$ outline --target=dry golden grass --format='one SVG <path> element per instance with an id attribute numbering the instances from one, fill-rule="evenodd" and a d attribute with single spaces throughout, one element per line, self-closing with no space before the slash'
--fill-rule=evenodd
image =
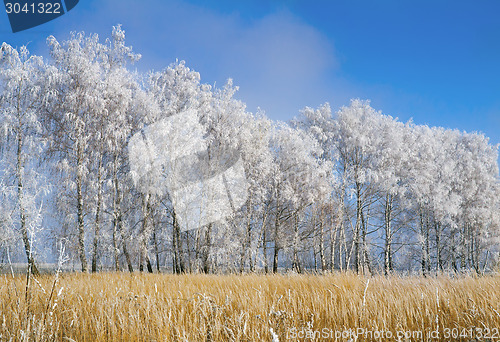
<path id="1" fill-rule="evenodd" d="M 217 341 L 272 341 L 274 332 L 274 341 L 301 340 L 335 341 L 335 331 L 342 332 L 363 328 L 368 335 L 358 335 L 359 340 L 377 340 L 376 332 L 390 331 L 394 336 L 400 331 L 422 331 L 422 336 L 415 335 L 408 340 L 425 340 L 425 334 L 438 331 L 443 341 L 448 328 L 457 328 L 464 340 L 471 340 L 462 329 L 472 329 L 476 337 L 489 333 L 494 341 L 495 329 L 500 328 L 500 277 L 421 278 L 413 277 L 360 277 L 350 274 L 339 274 L 318 276 L 278 275 L 267 276 L 259 275 L 193 275 L 125 274 L 102 273 L 93 275 L 83 274 L 65 274 L 60 277 L 53 295 L 49 301 L 54 276 L 45 276 L 32 283 L 28 298 L 25 298 L 25 279 L 21 277 L 15 279 L 5 274 L 0 281 L 0 341 Z"/>

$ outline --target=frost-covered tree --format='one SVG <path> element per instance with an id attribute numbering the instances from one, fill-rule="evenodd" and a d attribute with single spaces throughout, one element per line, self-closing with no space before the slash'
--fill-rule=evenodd
<path id="1" fill-rule="evenodd" d="M 171 65 L 162 71 L 150 75 L 148 85 L 148 94 L 153 101 L 151 110 L 144 117 L 145 129 L 134 135 L 129 145 L 129 157 L 133 167 L 130 174 L 143 197 L 143 212 L 141 237 L 142 245 L 142 255 L 146 259 L 147 251 L 147 242 L 151 233 L 155 229 L 151 224 L 149 212 L 161 203 L 171 215 L 172 223 L 172 246 L 174 270 L 179 273 L 185 271 L 186 267 L 180 223 L 173 206 L 172 199 L 167 190 L 169 184 L 182 181 L 182 158 L 192 156 L 206 148 L 206 143 L 203 138 L 206 133 L 200 119 L 203 108 L 211 95 L 209 87 L 200 84 L 200 77 L 198 73 L 187 68 L 184 62 L 178 62 Z"/>
<path id="2" fill-rule="evenodd" d="M 242 271 L 244 267 L 246 258 L 250 270 L 253 271 L 260 260 L 268 273 L 267 243 L 268 235 L 267 228 L 271 220 L 271 176 L 273 169 L 273 156 L 270 148 L 270 144 L 272 131 L 272 122 L 261 113 L 256 116 L 247 116 L 245 121 L 240 127 L 240 152 L 244 162 L 246 178 L 248 183 L 248 199 L 246 204 L 242 209 L 244 218 L 242 221 L 243 229 L 241 230 L 243 234 L 240 256 L 240 270 Z M 259 248 L 262 248 L 262 256 L 258 255 Z"/>
<path id="3" fill-rule="evenodd" d="M 55 81 L 52 90 L 55 94 L 52 102 L 46 107 L 46 131 L 49 138 L 49 154 L 53 157 L 61 176 L 61 182 L 58 182 L 59 208 L 66 216 L 64 220 L 65 226 L 69 228 L 71 233 L 75 223 L 77 230 L 76 238 L 77 242 L 76 247 L 83 273 L 88 271 L 88 265 L 85 244 L 86 233 L 89 223 L 84 219 L 93 211 L 90 205 L 93 201 L 91 169 L 94 165 L 94 144 L 96 136 L 103 129 L 100 125 L 105 111 L 105 97 L 106 89 L 103 80 L 102 59 L 103 47 L 97 35 L 86 36 L 82 33 L 72 34 L 71 38 L 61 44 L 53 37 L 49 37 L 47 42 L 50 48 Z"/>
<path id="4" fill-rule="evenodd" d="M 374 168 L 376 172 L 374 181 L 377 193 L 379 198 L 378 203 L 380 221 L 383 228 L 383 263 L 384 273 L 387 275 L 394 270 L 394 257 L 395 249 L 393 245 L 397 234 L 402 228 L 399 224 L 402 219 L 404 224 L 405 209 L 404 202 L 407 191 L 407 172 L 409 168 L 409 146 L 408 142 L 409 126 L 404 124 L 389 116 L 379 115 L 379 138 L 374 155 Z"/>
<path id="5" fill-rule="evenodd" d="M 376 190 L 375 184 L 376 178 L 376 170 L 374 166 L 374 156 L 380 143 L 380 113 L 375 111 L 367 101 L 353 100 L 349 107 L 342 107 L 336 117 L 335 137 L 339 158 L 339 168 L 342 173 L 339 177 L 344 178 L 347 183 L 345 188 L 348 196 L 355 196 L 355 217 L 352 224 L 353 241 L 347 264 L 348 268 L 352 257 L 355 271 L 362 272 L 367 268 L 371 268 L 367 243 L 368 223 L 370 216 L 370 209 L 375 200 Z"/>
<path id="6" fill-rule="evenodd" d="M 35 263 L 31 236 L 37 227 L 38 208 L 48 185 L 39 166 L 40 161 L 39 156 L 42 151 L 44 143 L 41 137 L 41 124 L 40 109 L 49 97 L 47 86 L 51 80 L 42 58 L 37 56 L 31 56 L 26 47 L 22 47 L 18 50 L 5 43 L 0 47 L 0 133 L 1 145 L 0 174 L 2 178 L 4 207 L 9 207 L 17 214 L 4 216 L 2 220 L 5 228 L 10 220 L 19 233 L 23 243 L 29 266 L 34 274 L 38 273 Z"/>
<path id="7" fill-rule="evenodd" d="M 53 37 L 49 37 L 48 44 L 51 50 L 53 83 L 51 87 L 54 98 L 46 107 L 45 131 L 49 141 L 48 152 L 60 173 L 61 179 L 58 200 L 59 208 L 65 213 L 64 226 L 70 228 L 68 233 L 72 234 L 72 228 L 76 222 L 77 232 L 77 251 L 83 271 L 88 271 L 85 240 L 91 226 L 93 233 L 91 270 L 96 272 L 105 212 L 112 212 L 112 239 L 115 268 L 118 268 L 118 234 L 124 237 L 121 203 L 123 198 L 124 175 L 126 142 L 142 120 L 147 106 L 143 105 L 145 98 L 135 77 L 126 68 L 127 62 L 136 62 L 140 57 L 125 45 L 125 32 L 118 26 L 113 28 L 112 37 L 101 44 L 97 35 L 86 36 L 82 33 L 73 34 L 69 40 L 60 43 Z M 130 270 L 131 263 L 126 246 L 126 241 L 122 240 L 123 250 Z M 112 209 L 108 210 L 108 204 Z"/>
<path id="8" fill-rule="evenodd" d="M 322 200 L 317 199 L 313 205 L 312 212 L 312 223 L 314 234 L 317 239 L 319 257 L 322 271 L 327 269 L 325 246 L 326 242 L 325 231 L 329 225 L 330 251 L 330 269 L 333 270 L 335 266 L 335 253 L 338 235 L 345 236 L 343 219 L 345 210 L 344 199 L 345 189 L 339 181 L 338 174 L 336 167 L 338 160 L 337 148 L 335 146 L 335 125 L 331 110 L 330 105 L 327 103 L 316 109 L 307 107 L 302 110 L 299 117 L 294 119 L 292 123 L 294 126 L 304 130 L 314 138 L 322 149 L 322 153 L 319 157 L 319 162 L 325 169 L 328 183 L 331 188 L 330 193 Z"/>
<path id="9" fill-rule="evenodd" d="M 5 179 L 4 174 L 2 174 L 2 179 L 0 182 L 0 248 L 2 251 L 2 255 L 4 252 L 10 253 L 10 247 L 16 245 L 16 238 L 14 229 L 14 221 L 12 216 L 13 210 L 11 202 L 8 195 L 12 192 L 8 185 L 4 183 Z"/>
<path id="10" fill-rule="evenodd" d="M 221 89 L 201 83 L 200 74 L 178 61 L 158 72 L 145 73 L 132 72 L 126 67 L 140 58 L 125 42 L 125 32 L 117 25 L 108 40 L 100 41 L 98 35 L 73 34 L 65 43 L 49 37 L 50 58 L 47 64 L 41 57 L 30 56 L 26 48 L 15 49 L 3 43 L 0 52 L 0 245 L 22 242 L 29 266 L 34 268 L 32 237 L 42 219 L 55 216 L 61 224 L 51 227 L 50 237 L 68 237 L 84 271 L 96 271 L 103 265 L 133 271 L 135 262 L 142 271 L 171 263 L 174 272 L 231 270 L 290 269 L 300 273 L 304 268 L 353 270 L 360 272 L 383 270 L 386 275 L 397 269 L 426 273 L 447 271 L 492 270 L 500 261 L 500 186 L 498 164 L 498 146 L 492 146 L 485 135 L 401 122 L 372 108 L 368 101 L 354 100 L 333 115 L 329 104 L 305 109 L 290 123 L 274 122 L 261 113 L 248 113 L 245 104 L 237 99 L 237 89 L 230 79 Z M 39 210 L 48 188 L 54 187 L 55 208 Z"/>
<path id="11" fill-rule="evenodd" d="M 104 85 L 104 110 L 97 125 L 98 130 L 93 142 L 93 153 L 95 154 L 93 170 L 96 196 L 92 261 L 92 271 L 96 272 L 99 247 L 101 225 L 103 221 L 101 217 L 107 212 L 111 213 L 112 229 L 112 246 L 115 270 L 119 270 L 119 241 L 121 240 L 122 248 L 129 271 L 133 269 L 131 259 L 128 251 L 122 206 L 125 194 L 133 191 L 127 174 L 128 164 L 126 144 L 133 132 L 137 131 L 143 118 L 150 109 L 147 96 L 141 88 L 136 76 L 126 69 L 127 63 L 133 63 L 140 59 L 140 55 L 133 53 L 132 48 L 125 45 L 125 32 L 118 26 L 113 28 L 111 39 L 107 39 L 101 47 L 102 51 L 100 66 L 102 70 L 102 81 Z"/>
<path id="12" fill-rule="evenodd" d="M 283 123 L 279 123 L 274 129 L 271 145 L 274 157 L 274 163 L 272 171 L 272 191 L 274 218 L 273 237 L 274 241 L 273 252 L 273 272 L 278 272 L 279 256 L 280 251 L 284 249 L 292 250 L 292 268 L 300 272 L 301 268 L 299 260 L 299 243 L 301 238 L 299 229 L 304 210 L 316 201 L 320 201 L 327 197 L 330 190 L 327 175 L 328 171 L 324 164 L 320 163 L 319 157 L 322 153 L 321 147 L 311 135 L 299 129 L 295 129 Z M 283 229 L 284 223 L 289 227 L 288 232 Z"/>
<path id="13" fill-rule="evenodd" d="M 453 183 L 455 195 L 458 199 L 458 206 L 454 211 L 455 217 L 455 228 L 458 224 L 460 231 L 460 263 L 462 268 L 470 267 L 477 272 L 481 271 L 480 260 L 481 256 L 487 259 L 487 247 L 491 247 L 491 241 L 495 241 L 498 237 L 498 222 L 495 217 L 498 212 L 499 171 L 497 162 L 498 158 L 498 146 L 492 146 L 484 135 L 476 133 L 462 134 L 458 139 L 456 146 L 455 158 L 456 162 L 454 173 L 458 179 Z M 485 267 L 488 260 L 484 260 Z"/>

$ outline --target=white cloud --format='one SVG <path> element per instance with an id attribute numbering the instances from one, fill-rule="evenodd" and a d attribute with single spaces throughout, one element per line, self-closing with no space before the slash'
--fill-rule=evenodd
<path id="1" fill-rule="evenodd" d="M 305 105 L 318 105 L 326 100 L 320 98 L 325 92 L 326 80 L 337 65 L 332 46 L 328 39 L 311 27 L 299 21 L 288 13 L 274 13 L 260 20 L 250 27 L 242 30 L 241 38 L 233 48 L 229 48 L 230 53 L 228 57 L 239 62 L 230 64 L 234 67 L 229 71 L 234 75 L 237 84 L 242 79 L 242 95 L 248 97 L 252 104 L 259 104 L 270 111 L 271 116 L 275 111 L 290 116 L 296 114 L 297 110 Z"/>
<path id="2" fill-rule="evenodd" d="M 70 30 L 82 30 L 108 36 L 112 26 L 121 23 L 126 31 L 128 42 L 144 57 L 139 67 L 143 69 L 161 69 L 177 58 L 186 60 L 187 65 L 199 71 L 204 82 L 220 84 L 231 77 L 240 88 L 239 97 L 248 104 L 250 110 L 255 110 L 258 105 L 275 118 L 287 119 L 294 115 L 305 105 L 316 106 L 326 101 L 331 92 L 328 88 L 329 76 L 337 68 L 332 42 L 319 31 L 286 11 L 275 12 L 254 20 L 246 20 L 236 13 L 225 14 L 190 4 L 176 1 L 148 0 L 139 2 L 135 0 L 108 0 L 92 3 L 89 12 L 80 11 L 77 19 L 76 12 L 70 20 L 61 20 L 59 28 L 64 35 Z"/>

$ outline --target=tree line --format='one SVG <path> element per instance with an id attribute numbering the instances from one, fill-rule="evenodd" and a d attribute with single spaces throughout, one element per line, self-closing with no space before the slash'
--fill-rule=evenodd
<path id="1" fill-rule="evenodd" d="M 119 25 L 104 42 L 95 34 L 75 33 L 64 43 L 51 36 L 46 40 L 51 54 L 46 58 L 30 55 L 26 47 L 17 49 L 3 42 L 0 53 L 0 259 L 4 262 L 22 251 L 25 260 L 35 273 L 39 259 L 48 259 L 57 254 L 57 245 L 63 242 L 70 257 L 84 272 L 104 270 L 195 272 L 261 272 L 353 270 L 358 273 L 418 272 L 425 275 L 435 272 L 488 271 L 499 270 L 500 194 L 498 151 L 483 134 L 405 123 L 372 108 L 369 102 L 356 99 L 333 114 L 329 104 L 303 109 L 290 123 L 272 121 L 263 112 L 251 113 L 235 95 L 238 89 L 230 80 L 220 89 L 201 82 L 200 75 L 178 60 L 162 70 L 142 73 L 131 68 L 142 57 L 125 44 L 125 33 Z M 192 155 L 202 143 L 214 163 L 221 160 L 214 157 L 221 148 L 239 151 L 247 184 L 245 203 L 224 218 L 184 232 L 170 192 L 162 185 L 170 174 L 159 160 L 179 152 Z M 133 137 L 173 117 L 177 125 L 155 136 L 155 146 L 133 145 Z"/>

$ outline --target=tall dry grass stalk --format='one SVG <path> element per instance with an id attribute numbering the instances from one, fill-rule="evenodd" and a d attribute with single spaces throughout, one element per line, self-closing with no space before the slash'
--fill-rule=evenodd
<path id="1" fill-rule="evenodd" d="M 422 331 L 422 336 L 413 336 L 409 340 L 426 340 L 425 334 L 437 331 L 443 341 L 446 329 L 475 329 L 500 329 L 500 277 L 461 277 L 457 278 L 375 277 L 369 279 L 349 274 L 340 274 L 319 276 L 277 275 L 264 276 L 260 275 L 177 275 L 103 273 L 94 275 L 84 274 L 63 274 L 58 277 L 57 288 L 53 292 L 54 276 L 39 277 L 32 285 L 29 302 L 17 289 L 22 288 L 23 278 L 4 275 L 0 281 L 0 341 L 232 341 L 270 341 L 303 340 L 330 341 L 335 340 L 334 332 L 357 331 L 391 331 L 394 335 L 399 331 Z M 355 335 L 360 340 L 377 340 L 376 335 Z M 463 335 L 462 341 L 471 340 Z"/>

